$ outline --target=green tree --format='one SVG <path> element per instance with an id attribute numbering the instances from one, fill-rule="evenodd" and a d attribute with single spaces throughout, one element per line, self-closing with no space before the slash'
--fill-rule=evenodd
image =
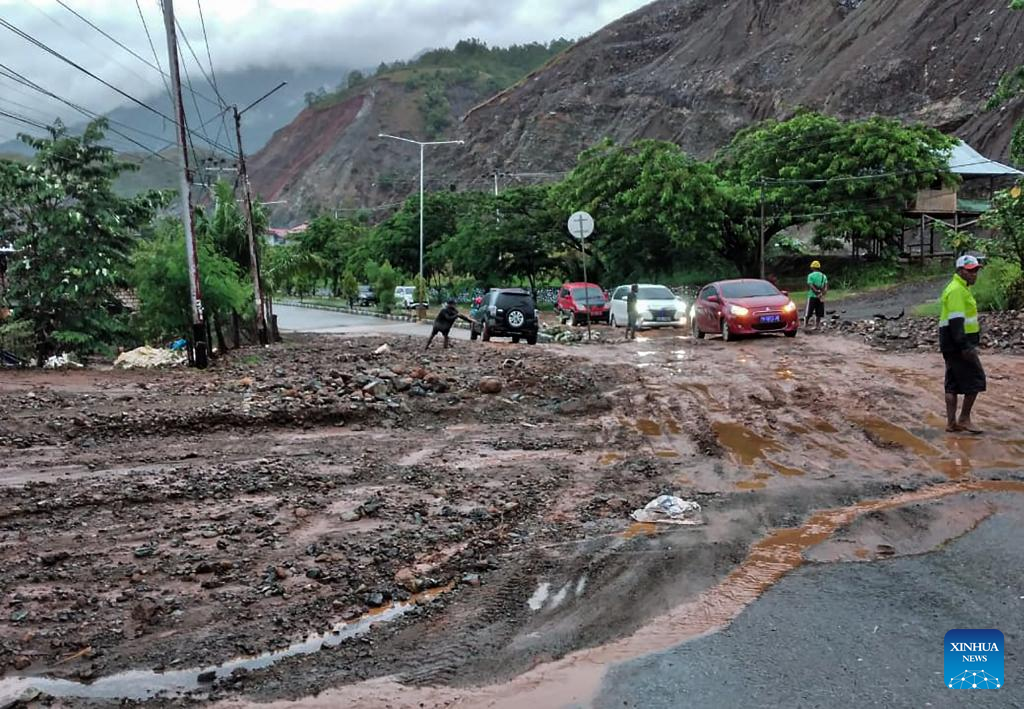
<path id="1" fill-rule="evenodd" d="M 367 266 L 368 275 L 379 300 L 379 307 L 382 312 L 391 313 L 395 306 L 394 290 L 398 285 L 399 275 L 389 262 L 385 261 L 382 265 L 371 264 Z"/>
<path id="2" fill-rule="evenodd" d="M 1018 264 L 1024 271 L 1024 191 L 1018 186 L 1011 189 L 998 192 L 994 197 L 991 210 L 982 217 L 982 225 L 993 231 L 993 238 L 986 244 L 986 251 L 991 255 L 998 256 Z"/>
<path id="3" fill-rule="evenodd" d="M 341 292 L 350 305 L 353 305 L 359 294 L 358 281 L 352 270 L 346 269 L 343 275 L 341 283 Z"/>
<path id="4" fill-rule="evenodd" d="M 8 266 L 9 299 L 16 304 L 15 319 L 31 323 L 39 364 L 59 350 L 87 352 L 119 340 L 126 334 L 122 322 L 114 315 L 118 309 L 115 292 L 124 285 L 132 244 L 166 198 L 153 192 L 129 200 L 116 195 L 112 185 L 119 175 L 136 167 L 117 159 L 113 150 L 101 144 L 106 126 L 104 119 L 90 123 L 79 137 L 70 135 L 61 123 L 49 128 L 47 138 L 20 137 L 37 152 L 29 163 L 0 162 L 0 230 L 11 236 L 17 253 Z"/>
<path id="5" fill-rule="evenodd" d="M 189 304 L 189 276 L 184 252 L 185 248 L 184 233 L 181 223 L 175 220 L 163 220 L 158 226 L 154 237 L 140 241 L 133 256 L 131 278 L 140 302 L 138 317 L 141 330 L 150 341 L 160 341 L 182 337 L 191 330 L 191 314 Z M 236 263 L 219 252 L 208 236 L 197 240 L 203 302 L 207 313 L 242 311 L 249 305 L 251 292 Z"/>
<path id="6" fill-rule="evenodd" d="M 766 234 L 769 239 L 790 225 L 815 222 L 815 239 L 820 247 L 833 247 L 850 238 L 876 239 L 892 246 L 906 223 L 903 210 L 920 189 L 938 183 L 950 183 L 955 180 L 948 172 L 948 159 L 954 140 L 928 127 L 881 118 L 847 122 L 812 112 L 802 112 L 790 120 L 766 122 L 741 131 L 717 157 L 718 173 L 733 186 L 731 222 L 746 225 L 747 238 L 740 240 L 751 244 L 759 240 L 761 191 L 766 205 Z"/>
<path id="7" fill-rule="evenodd" d="M 577 210 L 589 211 L 595 218 L 598 229 L 589 241 L 603 272 L 614 280 L 623 280 L 643 274 L 666 274 L 698 255 L 722 249 L 724 224 L 728 214 L 730 191 L 709 165 L 693 160 L 672 143 L 646 140 L 622 147 L 607 140 L 581 154 L 577 167 L 555 190 L 554 197 L 564 219 Z"/>

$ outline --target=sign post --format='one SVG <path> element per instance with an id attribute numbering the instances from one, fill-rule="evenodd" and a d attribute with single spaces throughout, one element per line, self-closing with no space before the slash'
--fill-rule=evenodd
<path id="1" fill-rule="evenodd" d="M 580 211 L 575 213 L 569 218 L 568 225 L 569 233 L 579 241 L 583 255 L 583 275 L 585 284 L 589 284 L 587 273 L 587 260 L 586 239 L 593 234 L 595 227 L 595 220 L 588 212 Z M 587 340 L 592 341 L 591 322 L 591 312 L 589 290 L 589 286 L 585 286 L 588 290 L 584 300 L 587 311 L 586 315 L 587 327 Z"/>

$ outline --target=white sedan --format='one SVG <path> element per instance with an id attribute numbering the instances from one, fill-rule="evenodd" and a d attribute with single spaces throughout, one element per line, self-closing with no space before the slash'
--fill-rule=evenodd
<path id="1" fill-rule="evenodd" d="M 663 285 L 638 284 L 637 302 L 638 328 L 667 327 L 677 327 L 684 326 L 688 323 L 689 307 L 686 302 Z M 624 327 L 628 325 L 627 297 L 632 285 L 621 285 L 613 291 L 610 308 L 610 326 L 615 327 Z"/>

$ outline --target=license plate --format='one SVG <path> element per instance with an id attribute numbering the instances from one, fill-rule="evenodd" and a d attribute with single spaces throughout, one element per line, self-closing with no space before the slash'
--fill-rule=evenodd
<path id="1" fill-rule="evenodd" d="M 760 317 L 760 323 L 765 324 L 776 324 L 781 323 L 781 315 L 765 315 Z"/>

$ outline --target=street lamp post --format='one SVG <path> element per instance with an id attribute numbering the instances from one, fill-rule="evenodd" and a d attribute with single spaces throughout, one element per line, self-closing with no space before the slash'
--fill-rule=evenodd
<path id="1" fill-rule="evenodd" d="M 419 254 L 419 282 L 425 282 L 424 275 L 424 212 L 425 170 L 424 166 L 425 150 L 426 146 L 448 145 L 455 144 L 464 145 L 465 141 L 461 140 L 449 141 L 429 141 L 425 142 L 381 133 L 378 137 L 382 139 L 390 139 L 418 145 L 420 149 L 420 181 L 419 185 L 420 199 L 420 231 Z"/>

